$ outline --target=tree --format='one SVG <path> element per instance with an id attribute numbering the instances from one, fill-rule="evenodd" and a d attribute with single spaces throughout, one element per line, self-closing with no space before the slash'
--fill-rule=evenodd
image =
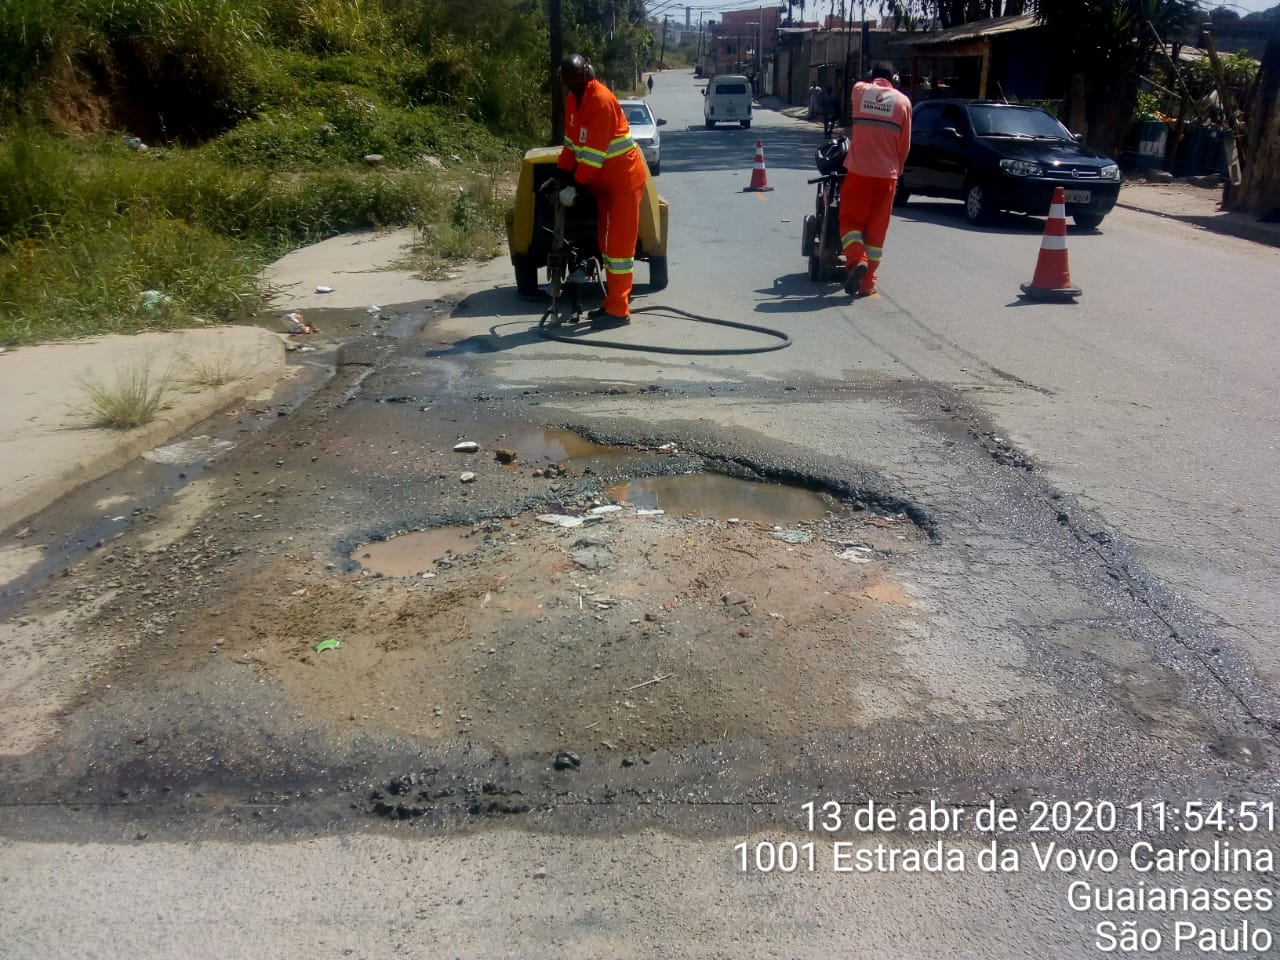
<path id="1" fill-rule="evenodd" d="M 1147 74 L 1153 55 L 1165 38 L 1179 37 L 1184 29 L 1202 16 L 1197 0 L 1035 0 L 1036 18 L 1048 28 L 1053 42 L 1075 68 L 1064 105 L 1066 117 L 1074 128 L 1085 134 L 1089 145 L 1113 156 L 1121 147 L 1129 129 L 1141 77 Z"/>
<path id="2" fill-rule="evenodd" d="M 1246 154 L 1241 183 L 1230 191 L 1228 206 L 1239 211 L 1265 215 L 1280 209 L 1280 18 L 1273 20 L 1272 29 L 1263 56 L 1256 94 L 1252 106 L 1252 118 L 1246 143 Z"/>
<path id="3" fill-rule="evenodd" d="M 1153 55 L 1161 41 L 1179 36 L 1185 27 L 1203 16 L 1198 0 L 1025 0 L 1025 4 L 1048 29 L 1051 43 L 1074 68 L 1065 102 L 1065 117 L 1073 128 L 1085 134 L 1090 145 L 1113 155 L 1120 148 L 1129 128 L 1141 77 L 1146 75 Z M 926 20 L 936 15 L 944 28 L 991 17 L 1014 14 L 1024 9 L 1024 0 L 881 0 L 881 10 L 887 13 L 897 7 Z"/>

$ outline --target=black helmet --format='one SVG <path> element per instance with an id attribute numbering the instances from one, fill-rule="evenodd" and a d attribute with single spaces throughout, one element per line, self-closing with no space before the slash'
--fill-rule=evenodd
<path id="1" fill-rule="evenodd" d="M 836 173 L 842 168 L 849 148 L 849 140 L 843 136 L 830 139 L 815 151 L 815 164 L 820 174 L 824 175 Z"/>

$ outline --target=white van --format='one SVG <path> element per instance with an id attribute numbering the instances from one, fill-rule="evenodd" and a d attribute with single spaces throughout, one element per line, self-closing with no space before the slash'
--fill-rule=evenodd
<path id="1" fill-rule="evenodd" d="M 717 122 L 737 122 L 744 130 L 751 127 L 752 88 L 748 77 L 739 75 L 720 75 L 711 77 L 704 92 L 704 118 L 706 127 L 711 130 Z"/>

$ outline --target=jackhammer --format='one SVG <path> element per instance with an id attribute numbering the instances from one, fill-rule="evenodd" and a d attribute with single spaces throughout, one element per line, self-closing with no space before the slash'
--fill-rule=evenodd
<path id="1" fill-rule="evenodd" d="M 571 305 L 570 322 L 576 324 L 585 320 L 582 293 L 584 287 L 593 283 L 603 296 L 603 286 L 596 257 L 587 253 L 572 241 L 565 228 L 566 211 L 578 201 L 580 188 L 575 185 L 565 185 L 555 178 L 546 180 L 539 192 L 550 201 L 553 211 L 552 226 L 548 228 L 551 234 L 550 248 L 547 255 L 548 291 L 551 302 L 539 322 L 539 328 L 563 326 L 566 322 L 560 303 L 561 296 L 568 293 Z"/>

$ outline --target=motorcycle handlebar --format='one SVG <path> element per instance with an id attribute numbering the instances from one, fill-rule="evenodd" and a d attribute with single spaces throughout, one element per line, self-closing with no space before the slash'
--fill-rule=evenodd
<path id="1" fill-rule="evenodd" d="M 843 179 L 843 173 L 833 173 L 821 176 L 818 178 L 807 180 L 807 183 L 811 185 L 833 179 Z"/>

